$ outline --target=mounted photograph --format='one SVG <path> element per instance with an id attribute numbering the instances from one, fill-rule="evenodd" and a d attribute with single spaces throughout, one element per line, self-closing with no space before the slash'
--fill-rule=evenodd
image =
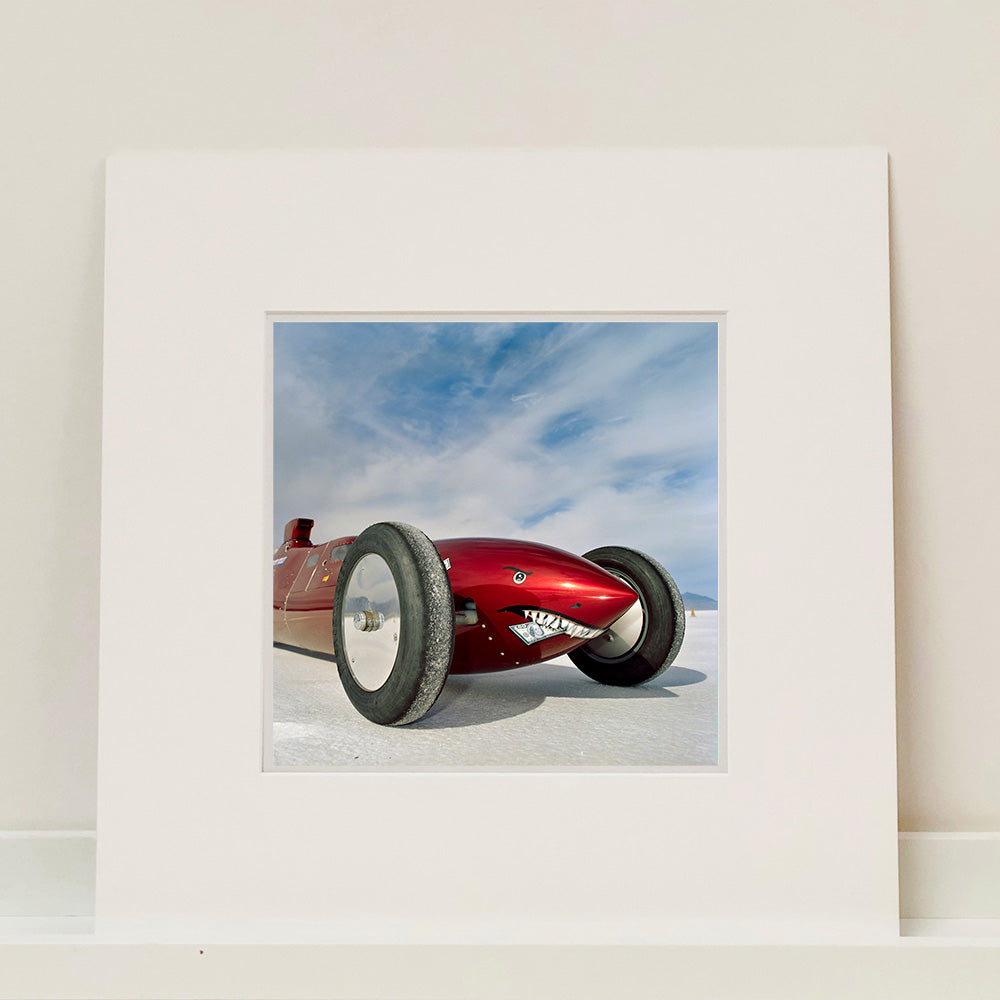
<path id="1" fill-rule="evenodd" d="M 521 945 L 759 940 L 759 931 L 800 940 L 885 940 L 899 933 L 894 669 L 887 155 L 876 149 L 528 151 L 510 149 L 117 155 L 108 161 L 103 390 L 97 921 L 110 930 L 121 920 L 323 926 L 323 941 Z M 414 856 L 433 857 L 445 842 L 467 879 L 414 879 Z M 221 526 L 228 549 L 221 578 L 193 557 Z M 852 624 L 851 656 L 830 640 L 831 608 Z M 682 864 L 650 864 L 650 843 L 685 844 Z M 150 571 L 136 577 L 136 531 L 155 535 Z"/>
<path id="2" fill-rule="evenodd" d="M 378 770 L 603 768 L 719 769 L 721 703 L 719 605 L 719 383 L 721 322 L 718 318 L 414 319 L 273 317 L 273 654 L 265 684 L 264 770 Z"/>

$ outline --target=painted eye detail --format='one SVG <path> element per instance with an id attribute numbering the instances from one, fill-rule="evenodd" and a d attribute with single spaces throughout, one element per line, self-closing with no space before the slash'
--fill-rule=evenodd
<path id="1" fill-rule="evenodd" d="M 528 576 L 530 576 L 532 571 L 524 571 L 515 566 L 504 566 L 503 569 L 513 571 L 513 583 L 517 585 L 524 583 Z"/>

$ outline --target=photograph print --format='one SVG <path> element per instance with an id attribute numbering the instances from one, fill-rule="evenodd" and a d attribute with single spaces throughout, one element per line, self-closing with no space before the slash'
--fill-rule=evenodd
<path id="1" fill-rule="evenodd" d="M 606 768 L 715 769 L 720 763 L 719 563 L 719 323 L 713 319 L 489 320 L 274 319 L 273 323 L 273 659 L 266 687 L 265 770 L 368 770 Z"/>

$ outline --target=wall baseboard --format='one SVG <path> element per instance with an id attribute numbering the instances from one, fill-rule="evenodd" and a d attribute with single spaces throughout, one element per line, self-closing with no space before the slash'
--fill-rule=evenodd
<path id="1" fill-rule="evenodd" d="M 96 832 L 89 831 L 0 831 L 0 917 L 75 917 L 92 915 L 94 911 L 96 854 Z"/>
<path id="2" fill-rule="evenodd" d="M 1000 918 L 1000 832 L 962 833 L 904 832 L 899 835 L 900 899 L 901 919 L 995 920 Z"/>
<path id="3" fill-rule="evenodd" d="M 903 832 L 899 837 L 900 894 L 901 918 L 906 921 L 939 920 L 1000 921 L 1000 832 L 974 833 Z M 0 917 L 88 917 L 94 914 L 96 847 L 95 831 L 0 831 Z"/>

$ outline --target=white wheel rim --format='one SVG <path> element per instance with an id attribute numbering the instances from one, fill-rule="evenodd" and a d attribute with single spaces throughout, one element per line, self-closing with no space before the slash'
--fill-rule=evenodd
<path id="1" fill-rule="evenodd" d="M 632 652 L 640 643 L 645 633 L 645 613 L 641 598 L 636 590 L 637 599 L 623 615 L 616 620 L 606 632 L 588 644 L 586 648 L 593 656 L 610 661 L 623 658 Z M 619 573 L 612 574 L 635 591 L 635 587 L 631 581 Z"/>
<path id="2" fill-rule="evenodd" d="M 369 552 L 359 560 L 350 574 L 343 604 L 342 631 L 348 668 L 360 687 L 368 691 L 376 691 L 387 681 L 394 667 L 399 644 L 400 624 L 400 603 L 398 591 L 390 568 L 382 556 Z"/>

